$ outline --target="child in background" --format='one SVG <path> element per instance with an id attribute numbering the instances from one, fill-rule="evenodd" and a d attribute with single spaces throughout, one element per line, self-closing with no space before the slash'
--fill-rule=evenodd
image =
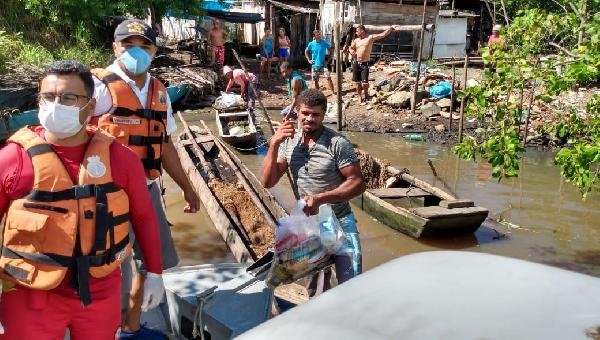
<path id="1" fill-rule="evenodd" d="M 271 60 L 274 55 L 274 41 L 272 33 L 270 29 L 265 29 L 265 35 L 261 39 L 261 56 L 260 73 L 261 77 L 265 72 L 265 66 L 267 69 L 267 77 L 271 80 Z"/>

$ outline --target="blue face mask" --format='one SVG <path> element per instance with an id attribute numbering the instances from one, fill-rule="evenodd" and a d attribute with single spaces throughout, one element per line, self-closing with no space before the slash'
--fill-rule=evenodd
<path id="1" fill-rule="evenodd" d="M 129 48 L 122 53 L 120 57 L 120 60 L 128 71 L 134 75 L 138 75 L 143 73 L 147 70 L 151 63 L 152 59 L 149 53 L 140 47 L 135 46 Z"/>

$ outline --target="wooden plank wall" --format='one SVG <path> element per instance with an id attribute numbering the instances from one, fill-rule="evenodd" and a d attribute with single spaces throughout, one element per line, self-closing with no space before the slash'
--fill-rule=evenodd
<path id="1" fill-rule="evenodd" d="M 423 6 L 418 4 L 410 5 L 412 4 L 385 3 L 377 2 L 362 2 L 362 22 L 366 25 L 376 25 L 380 26 L 395 25 L 421 25 Z M 411 33 L 402 33 L 403 36 L 397 37 L 396 35 L 401 33 L 392 34 L 387 38 L 378 42 L 385 44 L 395 43 L 404 44 L 412 40 L 413 50 L 412 53 L 414 58 L 417 58 L 418 51 L 420 32 L 416 31 L 412 33 L 412 39 L 405 36 Z M 426 24 L 435 24 L 438 11 L 438 6 L 432 5 L 427 7 L 426 16 Z M 430 55 L 431 46 L 427 46 L 429 41 L 425 39 L 424 54 L 424 59 L 427 59 Z M 380 46 L 374 46 L 374 51 L 379 50 Z M 356 17 L 356 22 L 360 23 L 360 18 Z M 379 33 L 374 31 L 368 33 Z M 357 9 L 357 16 L 359 12 Z"/>

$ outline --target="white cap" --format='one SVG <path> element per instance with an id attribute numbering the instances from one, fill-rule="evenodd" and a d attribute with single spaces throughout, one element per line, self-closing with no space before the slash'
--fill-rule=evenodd
<path id="1" fill-rule="evenodd" d="M 502 27 L 502 25 L 498 24 L 496 25 L 494 25 L 492 31 L 493 32 L 499 32 Z"/>
<path id="2" fill-rule="evenodd" d="M 233 71 L 231 67 L 227 66 L 223 66 L 223 74 L 226 75 L 230 72 L 232 72 Z"/>

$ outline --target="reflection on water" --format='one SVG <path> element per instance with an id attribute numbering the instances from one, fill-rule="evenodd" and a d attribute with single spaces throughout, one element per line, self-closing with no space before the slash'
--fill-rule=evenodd
<path id="1" fill-rule="evenodd" d="M 346 134 L 353 143 L 377 157 L 385 159 L 398 168 L 409 168 L 412 174 L 454 193 L 460 198 L 468 198 L 490 210 L 490 216 L 510 222 L 510 227 L 497 223 L 487 223 L 473 235 L 416 240 L 397 232 L 378 222 L 353 205 L 353 209 L 358 220 L 363 247 L 364 265 L 367 269 L 402 255 L 423 251 L 447 249 L 465 250 L 497 254 L 550 264 L 600 276 L 600 262 L 597 249 L 600 239 L 600 198 L 597 194 L 582 202 L 577 190 L 561 180 L 559 169 L 553 165 L 553 154 L 536 151 L 528 151 L 522 163 L 520 177 L 499 182 L 491 178 L 491 167 L 486 163 L 459 160 L 447 146 L 405 141 L 402 137 L 367 133 L 350 132 Z M 188 263 L 218 262 L 224 260 L 233 261 L 218 234 L 212 229 L 210 220 L 204 211 L 194 215 L 182 214 L 183 204 L 179 190 L 168 195 L 168 216 L 175 225 L 173 230 L 181 257 Z M 294 199 L 285 177 L 271 191 L 288 210 L 294 205 Z M 264 157 L 264 150 L 259 154 L 243 154 L 239 156 L 253 172 L 258 174 Z M 193 124 L 203 118 L 210 127 L 214 127 L 214 117 L 211 113 L 187 114 L 188 123 Z M 434 177 L 427 163 L 428 158 L 432 160 L 434 166 L 443 183 Z M 173 181 L 167 181 L 167 188 L 173 188 Z"/>

